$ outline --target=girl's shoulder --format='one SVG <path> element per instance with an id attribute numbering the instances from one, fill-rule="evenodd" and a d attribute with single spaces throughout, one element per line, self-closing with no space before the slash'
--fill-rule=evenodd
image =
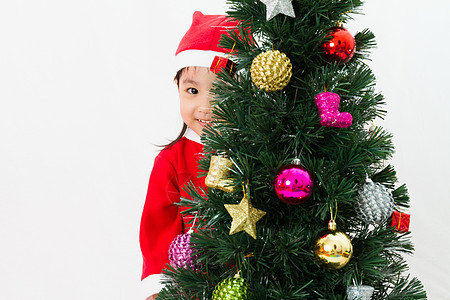
<path id="1" fill-rule="evenodd" d="M 158 157 L 167 157 L 165 158 L 174 157 L 179 157 L 180 155 L 185 156 L 183 155 L 188 155 L 191 153 L 198 153 L 203 151 L 203 145 L 186 137 L 181 137 L 176 143 L 169 147 L 164 148 L 158 155 Z"/>

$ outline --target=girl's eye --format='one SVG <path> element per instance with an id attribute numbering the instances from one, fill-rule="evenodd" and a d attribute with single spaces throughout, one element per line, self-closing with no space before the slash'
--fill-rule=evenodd
<path id="1" fill-rule="evenodd" d="M 198 90 L 195 88 L 188 88 L 187 91 L 189 94 L 195 94 L 193 95 L 198 94 Z"/>

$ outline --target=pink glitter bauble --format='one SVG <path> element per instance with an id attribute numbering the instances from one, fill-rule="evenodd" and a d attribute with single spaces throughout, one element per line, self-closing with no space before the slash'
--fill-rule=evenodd
<path id="1" fill-rule="evenodd" d="M 318 108 L 320 118 L 321 118 L 320 122 L 322 126 L 329 127 L 348 128 L 352 123 L 352 115 L 347 112 L 339 112 L 340 96 L 337 94 L 329 92 L 319 93 L 315 98 L 315 102 Z"/>
<path id="2" fill-rule="evenodd" d="M 306 201 L 310 197 L 312 193 L 313 183 L 312 178 L 308 170 L 299 164 L 297 160 L 295 160 L 294 163 L 287 165 L 283 167 L 278 171 L 276 176 L 274 180 L 274 186 L 277 196 L 283 201 L 289 204 L 300 204 Z"/>
<path id="3" fill-rule="evenodd" d="M 189 268 L 194 270 L 198 269 L 199 265 L 196 261 L 198 254 L 193 256 L 193 250 L 190 242 L 191 234 L 187 233 L 185 234 L 181 234 L 176 237 L 172 242 L 169 248 L 169 259 L 171 267 L 180 268 L 185 268 L 185 269 Z"/>

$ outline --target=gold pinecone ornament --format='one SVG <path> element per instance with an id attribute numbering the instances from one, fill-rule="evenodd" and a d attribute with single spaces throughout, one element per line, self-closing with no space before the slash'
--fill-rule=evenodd
<path id="1" fill-rule="evenodd" d="M 268 92 L 280 91 L 288 84 L 292 75 L 292 65 L 289 58 L 283 53 L 277 50 L 269 50 L 261 53 L 253 60 L 250 71 L 251 71 L 251 77 L 253 82 L 258 88 L 263 89 Z"/>
<path id="2" fill-rule="evenodd" d="M 225 157 L 219 156 L 212 156 L 211 159 L 210 166 L 208 174 L 205 179 L 205 183 L 207 187 L 213 188 L 220 189 L 226 192 L 230 192 L 234 191 L 235 187 L 233 185 L 233 180 L 227 176 L 229 176 L 233 167 L 233 162 L 229 159 Z"/>

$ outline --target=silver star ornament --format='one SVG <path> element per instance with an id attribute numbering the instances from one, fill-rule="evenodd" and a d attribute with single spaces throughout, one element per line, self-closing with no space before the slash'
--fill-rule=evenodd
<path id="1" fill-rule="evenodd" d="M 259 0 L 266 5 L 266 20 L 268 21 L 277 15 L 281 13 L 287 16 L 289 16 L 295 18 L 295 13 L 292 4 L 292 0 Z"/>

